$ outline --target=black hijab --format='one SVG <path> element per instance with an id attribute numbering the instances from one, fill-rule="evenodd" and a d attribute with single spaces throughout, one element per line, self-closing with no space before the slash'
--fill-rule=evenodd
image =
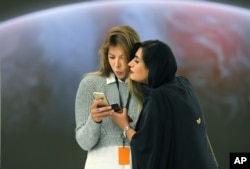
<path id="1" fill-rule="evenodd" d="M 132 52 L 132 56 L 135 56 L 134 55 L 139 48 L 142 47 L 143 51 L 142 50 L 142 55 L 145 65 L 149 70 L 148 84 L 147 85 L 143 85 L 144 91 L 145 91 L 147 95 L 152 88 L 156 88 L 174 79 L 176 71 L 177 71 L 177 65 L 175 57 L 172 51 L 168 45 L 158 40 L 147 40 L 149 41 L 140 42 L 136 43 Z"/>

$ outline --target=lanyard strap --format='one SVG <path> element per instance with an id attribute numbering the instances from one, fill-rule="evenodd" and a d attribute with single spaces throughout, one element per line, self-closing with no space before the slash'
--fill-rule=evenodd
<path id="1" fill-rule="evenodd" d="M 123 108 L 123 105 L 121 96 L 119 88 L 119 84 L 118 79 L 115 75 L 116 85 L 118 90 L 119 98 L 120 107 Z M 128 92 L 127 102 L 125 107 L 128 109 L 131 96 L 130 92 Z M 123 147 L 125 147 L 125 137 L 124 139 L 123 135 L 122 133 Z M 129 122 L 130 122 L 134 121 L 128 116 L 129 118 Z"/>
<path id="2" fill-rule="evenodd" d="M 123 108 L 123 104 L 120 92 L 119 88 L 119 84 L 118 79 L 115 75 L 116 85 L 118 90 L 119 98 L 119 104 L 121 108 Z M 125 107 L 128 109 L 131 96 L 130 92 L 128 92 L 127 102 L 126 103 Z"/>

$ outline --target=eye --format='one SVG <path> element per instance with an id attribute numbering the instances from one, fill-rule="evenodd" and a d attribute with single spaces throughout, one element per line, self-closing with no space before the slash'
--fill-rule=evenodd
<path id="1" fill-rule="evenodd" d="M 119 58 L 117 59 L 122 60 L 126 60 L 126 57 L 123 55 L 121 55 L 117 57 Z"/>
<path id="2" fill-rule="evenodd" d="M 138 59 L 134 58 L 134 62 L 138 64 L 140 61 Z"/>
<path id="3" fill-rule="evenodd" d="M 112 55 L 108 55 L 108 58 L 111 59 L 115 59 L 115 56 Z"/>

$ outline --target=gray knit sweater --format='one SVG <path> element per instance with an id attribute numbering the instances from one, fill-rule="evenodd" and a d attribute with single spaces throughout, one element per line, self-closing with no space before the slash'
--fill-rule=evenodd
<path id="1" fill-rule="evenodd" d="M 90 114 L 90 107 L 94 98 L 93 96 L 93 92 L 104 92 L 110 104 L 117 103 L 119 104 L 119 95 L 118 90 L 113 73 L 111 76 L 107 78 L 101 76 L 89 75 L 82 79 L 79 85 L 78 90 L 76 95 L 75 108 L 76 130 L 75 128 L 76 139 L 81 148 L 88 151 L 102 147 L 109 146 L 122 146 L 123 144 L 121 136 L 122 130 L 113 122 L 111 118 L 107 117 L 108 118 L 103 119 L 101 123 L 94 122 Z M 134 127 L 138 117 L 138 103 L 135 97 L 131 96 L 128 111 L 129 116 L 133 119 L 131 126 Z M 119 89 L 123 104 L 126 104 L 128 95 L 128 86 L 126 82 L 119 81 Z M 126 139 L 125 145 L 129 147 L 129 143 Z"/>

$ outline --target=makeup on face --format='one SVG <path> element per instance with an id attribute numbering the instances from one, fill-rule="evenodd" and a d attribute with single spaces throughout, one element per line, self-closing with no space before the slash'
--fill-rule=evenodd
<path id="1" fill-rule="evenodd" d="M 128 65 L 129 65 L 130 69 L 130 77 L 131 79 L 140 83 L 144 83 L 147 84 L 148 82 L 148 75 L 149 71 L 146 67 L 142 57 L 142 48 L 139 48 L 136 53 L 134 58 L 130 61 Z"/>
<path id="2" fill-rule="evenodd" d="M 108 60 L 112 70 L 117 77 L 118 78 L 122 80 L 128 79 L 127 78 L 129 70 L 128 64 L 127 63 L 125 54 L 123 48 L 122 48 L 119 46 L 110 46 L 109 49 L 108 56 Z"/>

